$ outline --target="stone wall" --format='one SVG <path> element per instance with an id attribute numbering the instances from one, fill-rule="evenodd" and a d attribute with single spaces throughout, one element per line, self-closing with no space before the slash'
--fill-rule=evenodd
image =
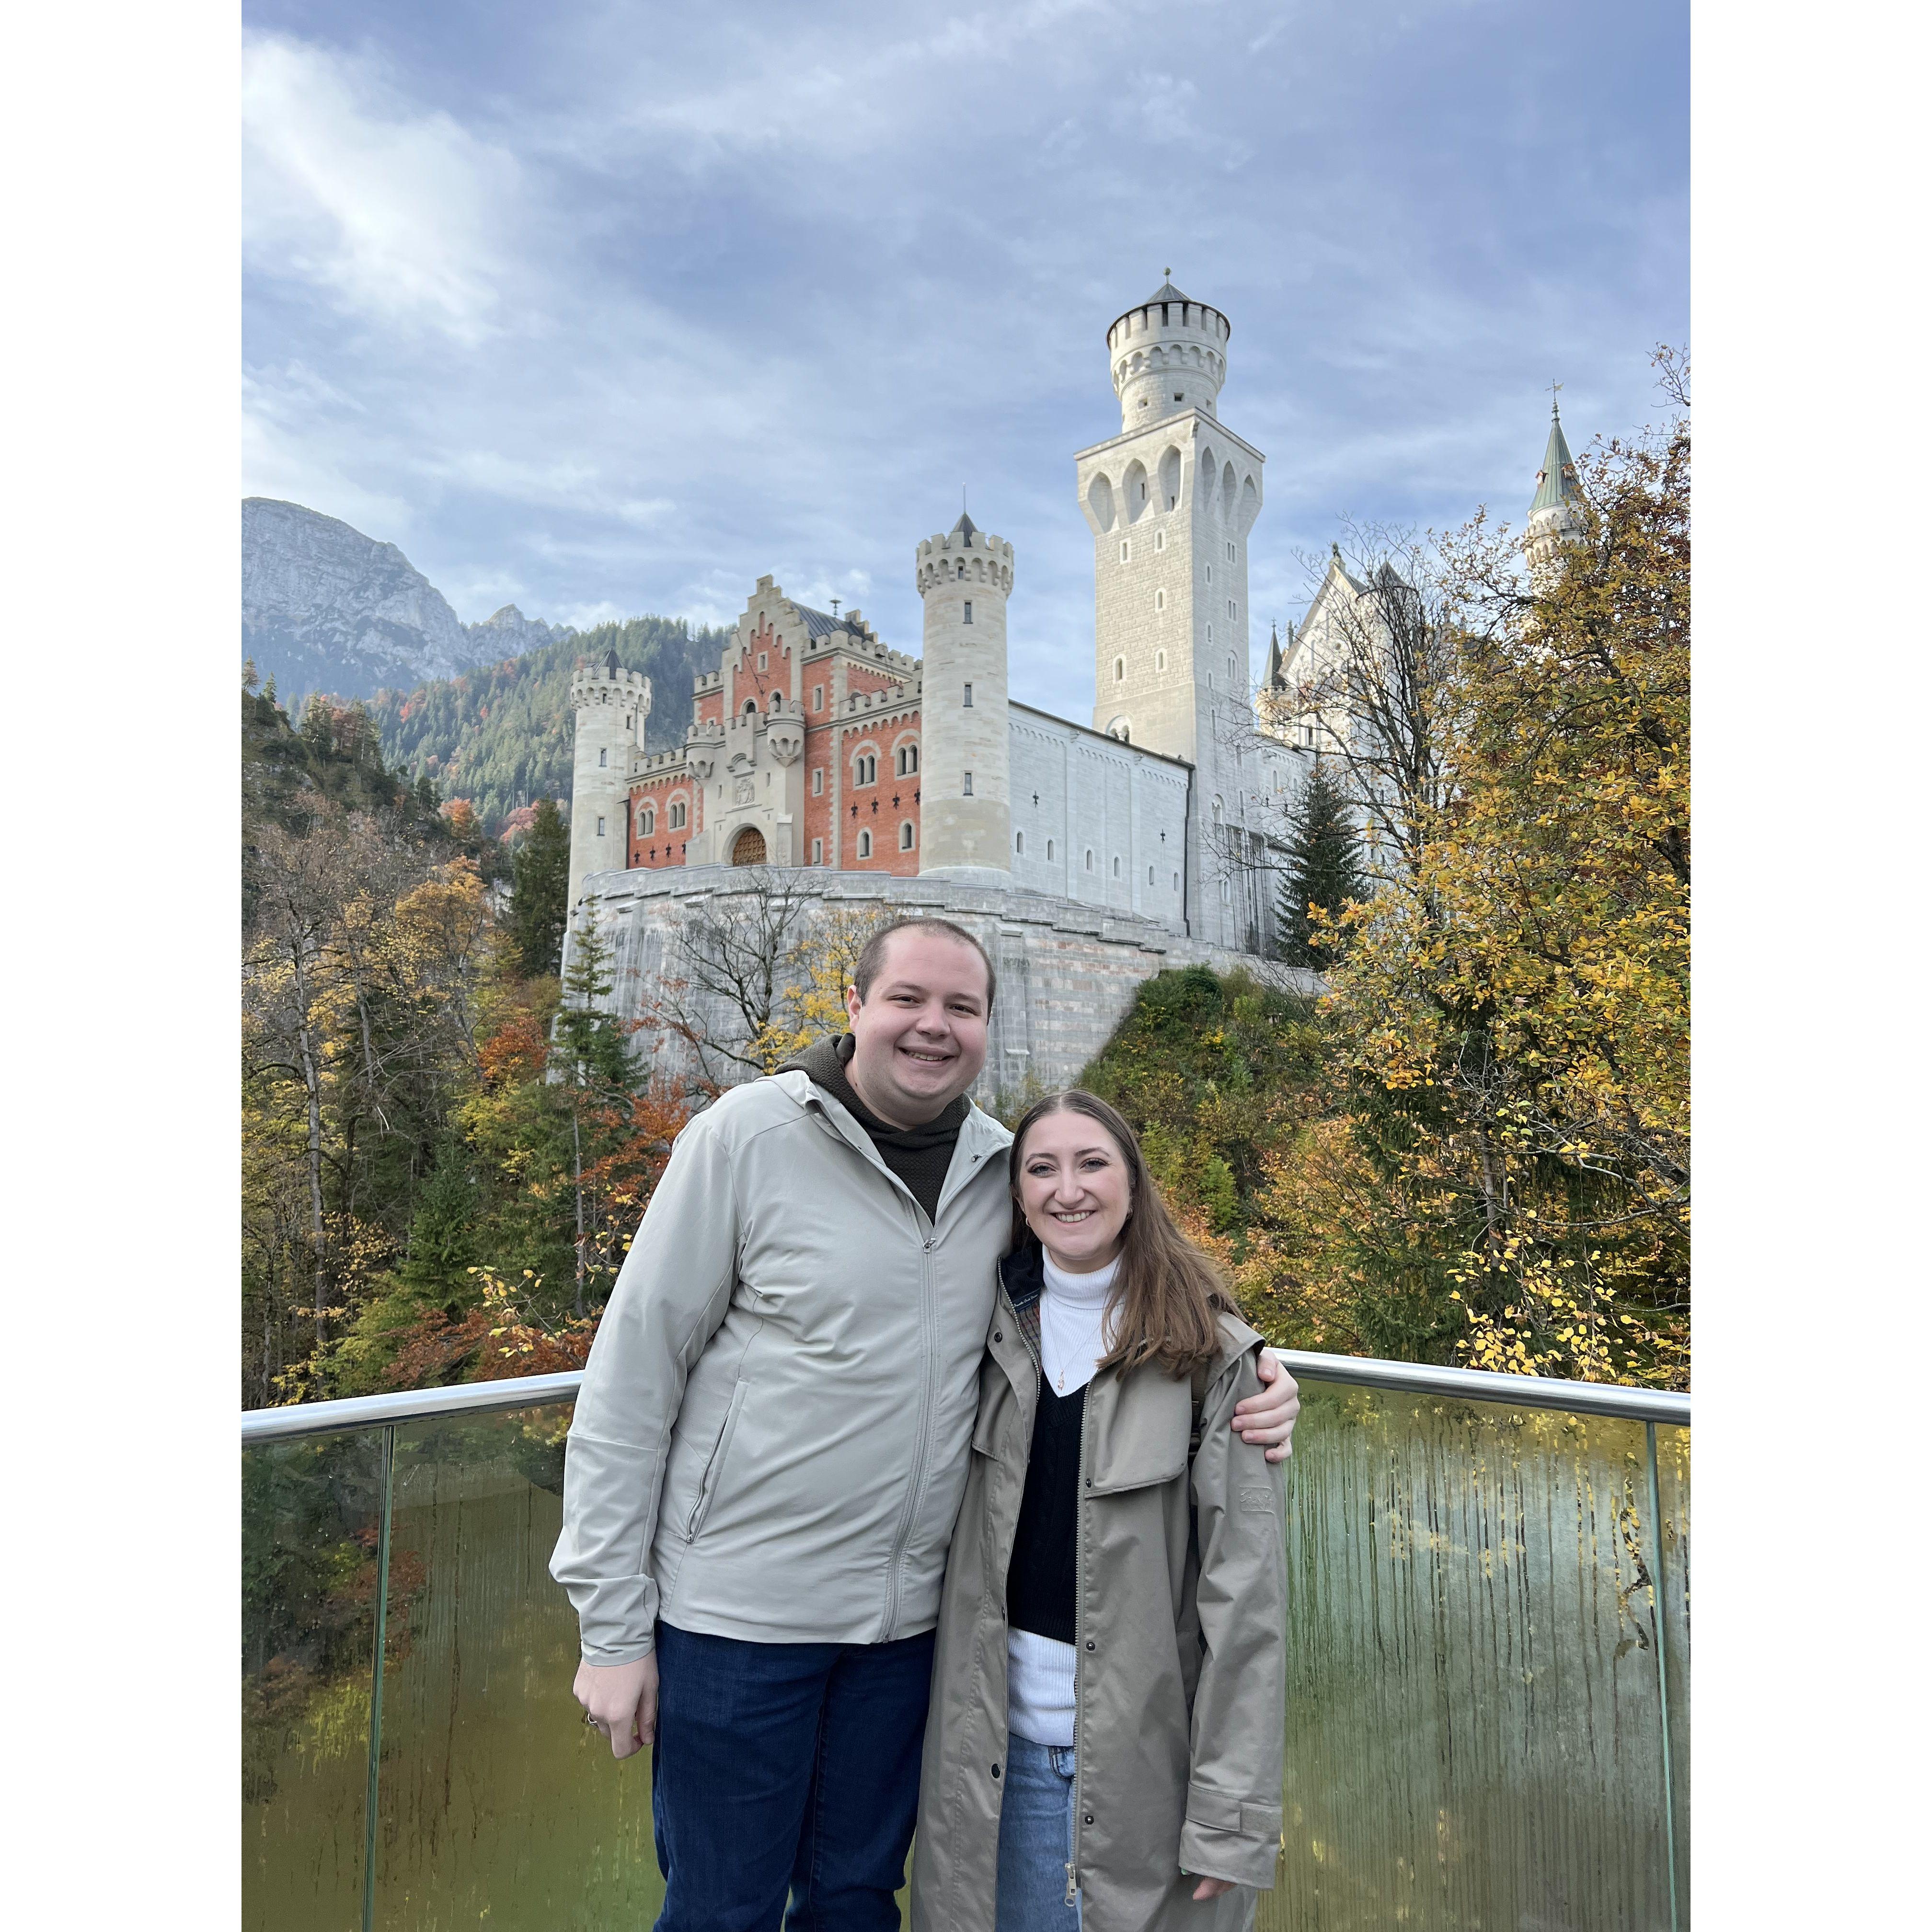
<path id="1" fill-rule="evenodd" d="M 1131 1005 L 1136 987 L 1160 970 L 1202 963 L 1218 971 L 1257 970 L 1312 992 L 1314 976 L 1180 937 L 1156 921 L 1028 890 L 1002 890 L 927 878 L 899 878 L 806 871 L 788 876 L 806 892 L 808 918 L 836 910 L 875 908 L 895 916 L 934 916 L 950 919 L 975 934 L 994 960 L 999 977 L 986 1068 L 973 1094 L 984 1106 L 1071 1083 L 1107 1041 Z M 630 872 L 598 874 L 586 881 L 586 896 L 596 902 L 600 929 L 613 948 L 616 982 L 611 1006 L 628 1018 L 645 1018 L 667 977 L 680 974 L 678 934 L 693 907 L 702 904 L 727 919 L 758 889 L 754 874 L 730 867 L 688 867 L 671 874 Z M 640 1048 L 659 1056 L 666 1070 L 688 1070 L 688 1048 L 658 1028 L 639 1034 Z M 728 1023 L 721 1012 L 712 1022 L 722 1030 Z"/>

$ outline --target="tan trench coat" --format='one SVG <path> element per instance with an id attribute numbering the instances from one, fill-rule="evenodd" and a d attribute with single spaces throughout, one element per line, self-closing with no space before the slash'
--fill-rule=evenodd
<path id="1" fill-rule="evenodd" d="M 1285 1502 L 1282 1474 L 1228 1426 L 1235 1403 L 1261 1388 L 1255 1364 L 1262 1338 L 1236 1319 L 1222 1318 L 1222 1347 L 1203 1398 L 1200 1446 L 1190 1467 L 1191 1388 L 1153 1369 L 1095 1377 L 1085 1404 L 1077 1551 L 1075 1846 L 1069 1880 L 1080 1888 L 1084 1932 L 1231 1932 L 1252 1924 L 1254 1888 L 1272 1887 L 1281 1839 L 1285 1682 Z M 989 1328 L 971 1461 L 941 1600 L 910 1897 L 915 1932 L 993 1932 L 1002 1778 L 1007 1753 L 1007 1576 L 1024 1486 L 1040 1370 L 1007 1287 L 1022 1280 L 1008 1268 Z M 1237 1888 L 1209 1903 L 1190 1898 L 1201 1875 L 1234 1880 Z"/>

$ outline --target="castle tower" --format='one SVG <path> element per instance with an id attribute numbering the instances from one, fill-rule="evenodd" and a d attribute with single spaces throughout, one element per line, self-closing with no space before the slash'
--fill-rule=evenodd
<path id="1" fill-rule="evenodd" d="M 916 553 L 916 580 L 924 605 L 922 680 L 920 872 L 1004 886 L 1010 884 L 1012 836 L 1010 794 L 1006 605 L 1012 582 L 1012 548 L 1004 539 L 980 532 L 964 512 L 950 533 L 922 541 Z"/>
<path id="2" fill-rule="evenodd" d="M 1192 764 L 1197 778 L 1185 908 L 1191 932 L 1217 943 L 1239 944 L 1251 921 L 1240 910 L 1252 866 L 1241 828 L 1244 747 L 1252 733 L 1246 540 L 1262 506 L 1263 455 L 1220 422 L 1215 406 L 1225 376 L 1230 325 L 1221 312 L 1186 296 L 1168 282 L 1113 322 L 1106 335 L 1111 377 L 1121 406 L 1121 433 L 1076 458 L 1081 506 L 1094 536 L 1096 578 L 1096 729 Z"/>
<path id="3" fill-rule="evenodd" d="M 644 725 L 652 705 L 652 684 L 643 674 L 621 668 L 613 650 L 604 659 L 580 665 L 572 676 L 572 696 L 575 720 L 568 895 L 569 906 L 575 908 L 586 878 L 598 872 L 622 869 L 628 865 L 628 804 L 633 760 L 643 746 Z"/>
<path id="4" fill-rule="evenodd" d="M 1528 514 L 1524 546 L 1533 571 L 1545 571 L 1555 563 L 1563 542 L 1582 533 L 1582 494 L 1574 460 L 1563 432 L 1556 401 L 1552 395 L 1552 423 L 1544 460 L 1536 477 L 1537 489 Z"/>

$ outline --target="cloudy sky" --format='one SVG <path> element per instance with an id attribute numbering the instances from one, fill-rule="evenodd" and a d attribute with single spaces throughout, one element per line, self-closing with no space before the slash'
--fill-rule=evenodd
<path id="1" fill-rule="evenodd" d="M 976 520 L 1015 543 L 1014 695 L 1078 718 L 1091 706 L 1093 549 L 1073 496 L 1073 452 L 1119 430 L 1103 333 L 1162 278 L 1225 310 L 1234 326 L 1221 417 L 1267 455 L 1266 504 L 1250 543 L 1256 664 L 1271 617 L 1292 618 L 1341 519 L 1448 526 L 1482 504 L 1520 521 L 1541 452 L 1554 377 L 1574 442 L 1654 416 L 1651 347 L 1688 339 L 1688 20 L 1682 0 L 1579 7 L 1513 0 L 1047 0 L 974 8 L 866 0 L 659 4 L 254 0 L 245 50 L 244 489 L 302 502 L 398 544 L 469 620 L 513 601 L 528 615 L 580 623 L 648 611 L 726 620 L 765 572 L 804 602 L 857 604 L 892 644 L 918 649 L 914 546 L 956 518 L 963 483 Z"/>

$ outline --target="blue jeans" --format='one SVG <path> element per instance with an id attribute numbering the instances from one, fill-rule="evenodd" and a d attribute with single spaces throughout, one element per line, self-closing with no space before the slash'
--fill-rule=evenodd
<path id="1" fill-rule="evenodd" d="M 790 1893 L 788 1932 L 897 1932 L 901 1922 L 894 1894 L 902 1884 L 916 1819 L 921 1748 L 928 1700 L 934 1633 L 878 1644 L 757 1642 L 687 1632 L 660 1622 L 656 1631 L 661 1696 L 651 1775 L 654 1836 L 667 1894 L 655 1932 L 775 1932 Z"/>
<path id="2" fill-rule="evenodd" d="M 1072 1748 L 1048 1746 L 1013 1734 L 1009 1737 L 1007 1766 L 1001 1804 L 998 1861 L 996 1932 L 1076 1932 L 1081 1922 L 1079 1904 L 1066 1904 L 1066 1867 L 1072 1851 L 1076 1753 Z"/>

